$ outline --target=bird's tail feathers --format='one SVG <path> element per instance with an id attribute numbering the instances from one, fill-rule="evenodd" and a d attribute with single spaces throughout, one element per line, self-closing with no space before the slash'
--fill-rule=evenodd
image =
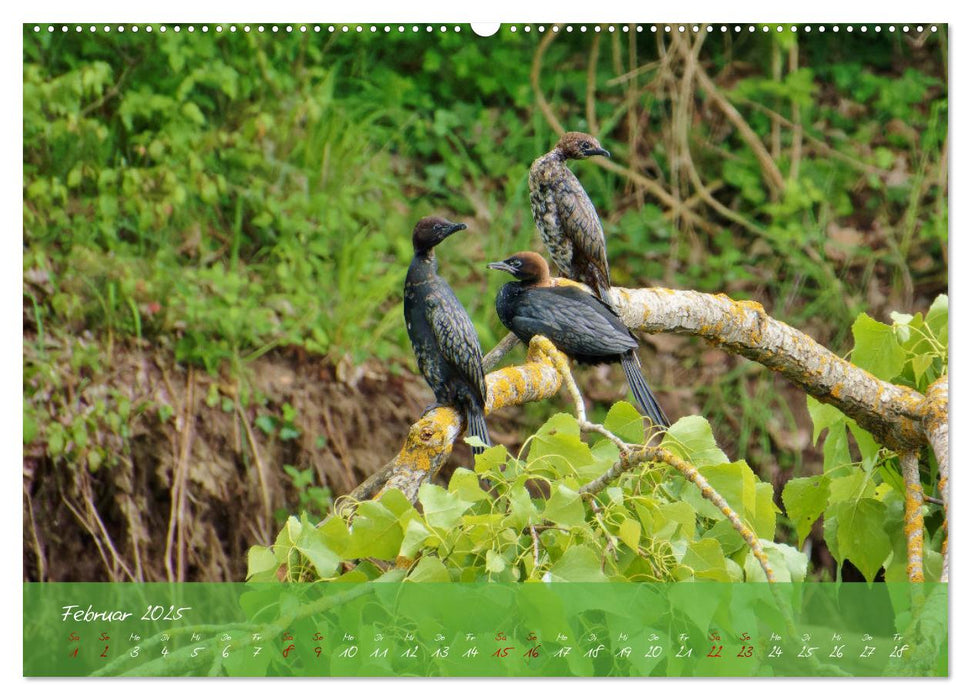
<path id="1" fill-rule="evenodd" d="M 467 436 L 473 436 L 477 437 L 488 446 L 492 446 L 489 436 L 484 414 L 481 408 L 477 407 L 470 407 L 466 413 L 466 432 Z M 483 452 L 485 448 L 481 447 L 472 447 L 472 453 L 475 455 Z"/>
<path id="2" fill-rule="evenodd" d="M 606 277 L 601 270 L 596 265 L 590 264 L 589 267 L 593 282 L 593 294 L 617 315 L 617 310 L 610 296 L 611 284 L 609 278 L 609 272 Z"/>
<path id="3" fill-rule="evenodd" d="M 658 403 L 654 395 L 643 376 L 639 368 L 636 354 L 632 351 L 623 356 L 622 365 L 636 403 L 640 411 L 651 419 L 653 423 L 663 428 L 669 427 L 670 423 L 665 413 Z"/>

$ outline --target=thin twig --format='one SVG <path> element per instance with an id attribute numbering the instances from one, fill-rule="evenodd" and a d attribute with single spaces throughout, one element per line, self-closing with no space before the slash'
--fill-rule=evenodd
<path id="1" fill-rule="evenodd" d="M 595 519 L 604 533 L 607 539 L 607 544 L 605 548 L 605 553 L 613 552 L 616 558 L 618 539 L 608 529 L 603 519 L 601 509 L 593 497 L 589 501 Z"/>
<path id="2" fill-rule="evenodd" d="M 776 581 L 775 576 L 759 538 L 741 519 L 722 496 L 713 488 L 694 466 L 669 450 L 654 446 L 646 445 L 625 454 L 601 476 L 582 486 L 577 490 L 581 494 L 596 494 L 621 474 L 647 462 L 662 462 L 675 468 L 687 479 L 700 489 L 702 496 L 714 504 L 727 518 L 749 547 L 765 573 L 767 581 L 771 583 Z"/>
<path id="3" fill-rule="evenodd" d="M 590 134 L 599 135 L 599 128 L 597 124 L 596 111 L 596 71 L 599 54 L 599 50 L 600 34 L 595 34 L 591 45 L 587 68 L 586 85 L 586 115 Z"/>
<path id="4" fill-rule="evenodd" d="M 602 425 L 588 421 L 586 413 L 585 403 L 570 369 L 566 356 L 561 352 L 546 338 L 542 336 L 535 336 L 531 341 L 531 347 L 535 346 L 543 351 L 562 378 L 562 383 L 567 389 L 573 401 L 577 416 L 577 423 L 581 430 L 588 432 L 597 432 L 605 437 L 618 447 L 622 454 L 630 450 L 630 446 Z"/>
<path id="5" fill-rule="evenodd" d="M 192 443 L 194 439 L 194 403 L 193 399 L 194 371 L 190 366 L 188 373 L 185 395 L 182 410 L 182 436 L 181 445 L 173 472 L 170 490 L 170 510 L 167 529 L 164 562 L 169 581 L 183 581 L 185 572 L 183 551 L 185 547 L 183 514 L 185 505 L 184 494 Z M 175 564 L 173 567 L 173 550 L 175 554 Z"/>
<path id="6" fill-rule="evenodd" d="M 777 119 L 784 125 L 794 130 L 799 127 L 801 138 L 808 142 L 823 155 L 842 161 L 868 174 L 879 176 L 885 176 L 889 171 L 859 160 L 829 145 L 824 141 L 807 132 L 799 125 L 766 106 L 748 98 L 739 98 L 739 101 L 772 118 Z"/>
<path id="7" fill-rule="evenodd" d="M 108 89 L 99 99 L 82 109 L 79 117 L 84 118 L 101 107 L 109 100 L 113 98 L 119 94 L 121 86 L 131 69 L 131 65 L 127 65 L 123 71 L 117 82 Z"/>
<path id="8" fill-rule="evenodd" d="M 495 368 L 505 355 L 518 345 L 520 341 L 514 333 L 509 332 L 498 344 L 483 357 L 482 363 L 484 372 L 488 373 Z"/>
<path id="9" fill-rule="evenodd" d="M 30 528 L 30 533 L 34 551 L 37 561 L 38 572 L 37 572 L 36 581 L 43 582 L 46 578 L 46 564 L 43 547 L 40 541 L 38 533 L 32 500 L 27 484 L 23 484 L 23 494 L 26 501 L 26 510 L 28 515 Z"/>
<path id="10" fill-rule="evenodd" d="M 721 92 L 700 65 L 697 70 L 697 79 L 701 88 L 734 125 L 742 139 L 747 143 L 759 162 L 770 187 L 779 193 L 785 189 L 785 181 L 775 162 L 759 138 L 734 106 Z M 685 43 L 679 43 L 682 52 L 686 54 L 689 50 Z"/>
<path id="11" fill-rule="evenodd" d="M 557 135 L 562 135 L 565 131 L 544 96 L 540 84 L 540 77 L 543 58 L 549 46 L 556 37 L 563 25 L 555 25 L 556 32 L 552 26 L 540 42 L 534 55 L 530 75 L 530 81 L 536 98 L 537 106 L 543 114 L 545 119 Z"/>
<path id="12" fill-rule="evenodd" d="M 539 568 L 540 560 L 539 545 L 539 541 L 535 526 L 530 523 L 530 530 L 532 541 L 533 554 L 534 568 L 534 572 Z"/>
<path id="13" fill-rule="evenodd" d="M 265 467 L 259 452 L 259 448 L 257 444 L 253 430 L 238 400 L 237 399 L 236 404 L 237 413 L 243 425 L 252 454 L 257 467 L 257 471 L 264 508 L 264 517 L 261 526 L 261 531 L 266 531 L 271 520 L 271 503 L 269 495 Z"/>
<path id="14" fill-rule="evenodd" d="M 794 124 L 791 152 L 789 178 L 794 181 L 798 178 L 801 159 L 803 130 L 801 119 L 801 107 L 794 96 L 792 102 L 792 120 Z M 798 39 L 795 39 L 789 49 L 789 61 L 788 70 L 790 74 L 794 73 L 798 70 L 799 56 Z"/>

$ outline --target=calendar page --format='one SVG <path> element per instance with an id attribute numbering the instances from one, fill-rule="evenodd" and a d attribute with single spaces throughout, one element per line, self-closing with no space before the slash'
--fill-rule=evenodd
<path id="1" fill-rule="evenodd" d="M 31 677 L 936 677 L 949 676 L 948 25 L 940 23 L 129 23 L 23 24 L 23 675 Z"/>

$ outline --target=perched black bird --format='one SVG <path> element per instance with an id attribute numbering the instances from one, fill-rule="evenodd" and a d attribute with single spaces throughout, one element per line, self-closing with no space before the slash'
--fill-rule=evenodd
<path id="1" fill-rule="evenodd" d="M 609 152 L 602 147 L 595 137 L 580 132 L 566 132 L 552 150 L 534 161 L 529 171 L 529 189 L 532 214 L 553 262 L 564 276 L 588 285 L 604 303 L 613 308 L 609 297 L 610 279 L 603 229 L 595 208 L 584 188 L 566 164 L 569 159 L 583 159 L 596 155 L 610 157 Z"/>
<path id="2" fill-rule="evenodd" d="M 466 229 L 466 224 L 454 223 L 438 217 L 426 217 L 419 221 L 413 231 L 414 256 L 407 274 L 404 289 L 404 313 L 407 329 L 420 370 L 434 393 L 437 404 L 453 407 L 464 416 L 467 434 L 476 436 L 486 444 L 490 444 L 484 416 L 484 409 L 487 393 L 479 341 L 469 316 L 448 284 L 438 275 L 434 247 L 453 233 Z M 473 454 L 481 452 L 483 448 L 473 448 Z"/>
<path id="3" fill-rule="evenodd" d="M 560 350 L 581 364 L 621 363 L 639 410 L 660 427 L 668 427 L 670 423 L 643 377 L 636 353 L 637 341 L 613 310 L 598 299 L 575 286 L 552 286 L 546 261 L 535 252 L 520 252 L 500 262 L 490 263 L 487 267 L 511 273 L 518 281 L 505 284 L 496 298 L 496 309 L 501 322 L 527 345 L 534 335 L 544 335 Z"/>

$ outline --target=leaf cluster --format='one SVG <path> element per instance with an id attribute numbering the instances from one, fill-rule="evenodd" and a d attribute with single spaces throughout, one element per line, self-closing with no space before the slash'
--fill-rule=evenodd
<path id="1" fill-rule="evenodd" d="M 578 488 L 603 474 L 619 457 L 617 447 L 607 440 L 584 442 L 575 417 L 556 413 L 532 436 L 519 457 L 496 445 L 475 458 L 474 469 L 457 468 L 446 487 L 423 483 L 414 506 L 395 489 L 372 501 L 359 503 L 352 517 L 332 516 L 316 527 L 306 518 L 291 517 L 271 547 L 253 546 L 249 555 L 249 580 L 306 580 L 369 581 L 392 569 L 400 569 L 405 580 L 433 582 L 524 581 L 727 581 L 764 580 L 762 569 L 723 513 L 702 497 L 699 488 L 665 465 L 648 464 L 628 473 L 594 496 L 581 495 Z M 673 425 L 661 444 L 696 464 L 704 477 L 720 492 L 762 541 L 781 580 L 802 580 L 806 575 L 807 558 L 790 546 L 773 543 L 778 510 L 772 500 L 772 485 L 761 481 L 744 461 L 730 462 L 717 446 L 706 420 L 692 416 Z M 613 405 L 604 425 L 627 439 L 644 441 L 643 421 L 632 406 L 623 402 Z"/>

